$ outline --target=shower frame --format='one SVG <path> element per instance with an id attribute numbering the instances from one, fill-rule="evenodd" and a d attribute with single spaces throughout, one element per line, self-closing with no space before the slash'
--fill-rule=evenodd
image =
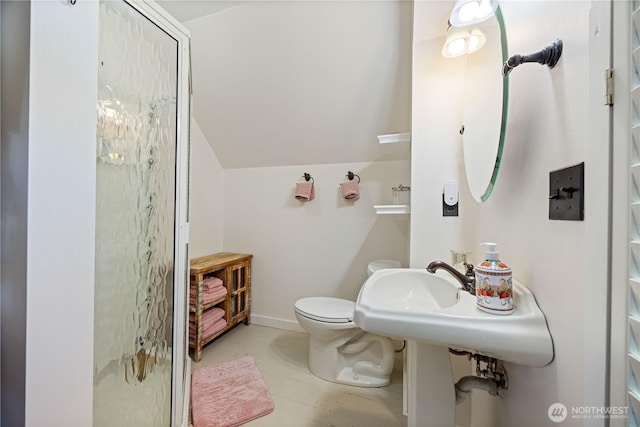
<path id="1" fill-rule="evenodd" d="M 188 263 L 189 225 L 189 179 L 190 145 L 191 74 L 190 69 L 190 36 L 189 31 L 157 4 L 153 1 L 121 0 L 176 40 L 178 49 L 177 60 L 177 75 L 176 124 L 177 128 L 176 167 L 176 180 L 174 262 L 173 281 L 174 285 L 173 298 L 173 310 L 171 396 L 171 427 L 180 427 L 188 424 L 189 416 L 190 381 L 190 360 L 188 356 L 188 324 L 186 318 L 188 310 L 188 302 L 186 298 L 187 286 L 189 279 Z"/>

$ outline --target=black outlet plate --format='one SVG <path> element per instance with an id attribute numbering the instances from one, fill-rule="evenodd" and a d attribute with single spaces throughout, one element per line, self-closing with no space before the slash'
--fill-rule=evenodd
<path id="1" fill-rule="evenodd" d="M 549 191 L 549 220 L 575 220 L 580 221 L 584 220 L 584 161 L 580 164 L 563 169 L 550 172 Z"/>
<path id="2" fill-rule="evenodd" d="M 442 196 L 442 204 L 443 216 L 458 216 L 458 210 L 459 202 L 452 206 L 449 205 L 445 203 L 444 194 Z"/>

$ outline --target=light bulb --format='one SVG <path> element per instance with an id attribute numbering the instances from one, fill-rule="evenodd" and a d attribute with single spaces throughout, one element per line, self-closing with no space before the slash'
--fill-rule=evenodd
<path id="1" fill-rule="evenodd" d="M 472 35 L 469 40 L 469 47 L 468 49 L 469 53 L 475 52 L 478 48 L 479 44 L 479 40 L 477 36 L 474 36 Z"/>
<path id="2" fill-rule="evenodd" d="M 497 7 L 496 0 L 458 0 L 455 5 L 450 15 L 449 21 L 452 26 L 459 27 L 479 23 L 487 19 L 493 15 Z"/>
<path id="3" fill-rule="evenodd" d="M 486 38 L 483 32 L 478 28 L 474 28 L 471 32 L 468 42 L 468 53 L 471 54 L 477 51 L 484 46 L 485 42 L 486 42 Z"/>
<path id="4" fill-rule="evenodd" d="M 476 27 L 470 33 L 467 29 L 455 28 L 449 28 L 447 37 L 444 45 L 442 49 L 442 54 L 444 57 L 451 58 L 467 54 L 471 54 L 482 48 L 486 42 L 486 37 L 480 29 Z"/>
<path id="5" fill-rule="evenodd" d="M 479 9 L 480 9 L 479 5 L 476 1 L 472 1 L 460 7 L 458 14 L 461 22 L 464 23 L 469 22 L 476 18 Z"/>
<path id="6" fill-rule="evenodd" d="M 476 19 L 480 20 L 484 20 L 486 18 L 490 16 L 494 13 L 493 8 L 490 1 L 488 0 L 482 0 L 479 5 L 476 14 Z"/>
<path id="7" fill-rule="evenodd" d="M 444 57 L 451 58 L 463 55 L 467 53 L 467 44 L 469 36 L 469 32 L 467 30 L 459 29 L 452 29 L 450 28 L 444 45 L 442 49 L 442 54 Z"/>
<path id="8" fill-rule="evenodd" d="M 449 44 L 448 49 L 451 54 L 456 56 L 464 53 L 465 47 L 466 44 L 464 39 L 459 39 L 453 41 Z"/>

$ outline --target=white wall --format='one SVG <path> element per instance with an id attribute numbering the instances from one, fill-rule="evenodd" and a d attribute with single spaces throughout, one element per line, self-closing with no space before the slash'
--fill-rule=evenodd
<path id="1" fill-rule="evenodd" d="M 471 242 L 476 225 L 464 221 L 464 217 L 474 217 L 477 207 L 468 190 L 464 174 L 461 139 L 458 132 L 462 123 L 463 87 L 465 58 L 459 58 L 446 61 L 432 58 L 439 58 L 444 39 L 423 39 L 417 33 L 413 48 L 413 66 L 414 84 L 412 136 L 415 142 L 412 146 L 412 200 L 410 266 L 416 268 L 423 268 L 435 259 L 450 262 L 450 250 L 476 251 Z M 442 217 L 442 192 L 445 181 L 457 181 L 459 192 L 459 217 Z M 466 375 L 475 374 L 475 368 L 464 357 L 451 357 L 454 381 Z M 471 398 L 456 407 L 456 426 L 469 426 Z M 433 5 L 426 2 L 416 2 L 414 12 L 417 20 L 422 20 L 424 14 L 430 14 Z M 416 32 L 425 31 L 416 24 Z"/>
<path id="2" fill-rule="evenodd" d="M 93 365 L 93 302 L 95 214 L 95 145 L 97 82 L 98 2 L 78 2 L 74 7 L 65 2 L 38 2 L 31 2 L 29 113 L 27 281 L 26 378 L 26 409 L 25 424 L 29 426 L 52 425 L 85 426 L 92 423 Z M 66 392 L 60 393 L 62 383 Z"/>
<path id="3" fill-rule="evenodd" d="M 391 187 L 409 183 L 409 165 L 407 160 L 369 163 L 349 163 L 263 168 L 225 169 L 224 226 L 224 250 L 254 254 L 252 280 L 252 321 L 259 324 L 297 330 L 293 306 L 297 299 L 310 296 L 329 296 L 354 300 L 365 278 L 368 261 L 380 258 L 398 259 L 407 266 L 409 223 L 407 215 L 376 215 L 373 205 L 392 203 Z M 344 200 L 338 187 L 349 170 L 361 176 L 361 199 L 354 202 Z M 294 198 L 295 185 L 306 171 L 315 179 L 316 195 L 314 200 L 302 203 Z"/>
<path id="4" fill-rule="evenodd" d="M 95 197 L 95 117 L 97 50 L 97 2 L 78 3 L 73 9 L 64 2 L 2 2 L 3 20 L 2 53 L 3 57 L 2 202 L 2 318 L 2 425 L 90 425 L 92 417 L 93 284 Z M 65 393 L 60 393 L 60 384 L 65 384 Z"/>
<path id="5" fill-rule="evenodd" d="M 191 215 L 191 257 L 222 250 L 253 253 L 252 321 L 284 328 L 297 328 L 293 311 L 294 300 L 304 296 L 321 295 L 354 299 L 366 276 L 366 264 L 374 258 L 396 258 L 408 264 L 409 216 L 375 216 L 373 204 L 392 201 L 391 186 L 410 185 L 408 151 L 379 146 L 375 135 L 407 131 L 410 125 L 411 3 L 395 1 L 371 2 L 265 2 L 243 2 L 217 13 L 185 22 L 192 35 L 193 58 L 194 116 L 200 128 L 193 132 Z M 349 204 L 340 197 L 338 186 L 349 169 L 362 176 L 362 200 Z M 312 173 L 317 182 L 317 199 L 304 205 L 292 198 L 295 184 L 304 172 Z M 220 189 L 220 163 L 223 168 L 224 189 Z M 204 146 L 205 140 L 215 149 L 215 153 Z"/>
<path id="6" fill-rule="evenodd" d="M 236 6 L 184 23 L 191 30 L 193 55 L 194 116 L 225 168 L 260 167 L 305 164 L 325 164 L 402 159 L 386 157 L 382 159 L 372 140 L 378 134 L 407 131 L 410 125 L 411 1 L 386 1 L 258 1 L 238 2 Z"/>
<path id="7" fill-rule="evenodd" d="M 413 212 L 411 218 L 411 267 L 423 267 L 437 258 L 449 263 L 451 248 L 477 252 L 471 246 L 475 225 L 465 222 L 464 218 L 473 217 L 478 209 L 467 188 L 462 155 L 462 145 L 459 131 L 462 121 L 463 88 L 459 83 L 464 81 L 464 59 L 441 60 L 442 39 L 430 40 L 415 40 L 414 45 L 414 86 L 412 138 L 412 198 Z M 459 191 L 459 217 L 442 217 L 442 194 L 445 181 L 457 181 Z M 416 13 L 429 13 L 428 2 L 418 2 L 416 6 Z"/>
<path id="8" fill-rule="evenodd" d="M 191 183 L 190 194 L 190 227 L 191 231 L 190 244 L 190 258 L 202 256 L 222 251 L 223 247 L 223 234 L 222 230 L 223 222 L 224 172 L 216 156 L 196 121 L 191 119 L 191 158 L 190 179 Z"/>
<path id="9" fill-rule="evenodd" d="M 497 241 L 502 259 L 513 268 L 514 276 L 533 291 L 541 308 L 546 315 L 555 346 L 555 360 L 544 369 L 508 365 L 510 387 L 502 401 L 492 400 L 498 412 L 492 417 L 480 416 L 481 411 L 473 410 L 472 425 L 534 426 L 549 425 L 547 410 L 550 404 L 559 401 L 568 407 L 588 405 L 603 406 L 605 386 L 606 305 L 608 140 L 603 127 L 607 119 L 607 110 L 601 103 L 602 74 L 606 64 L 607 14 L 600 9 L 606 2 L 567 2 L 501 1 L 511 54 L 536 52 L 556 38 L 563 39 L 565 48 L 559 64 L 552 70 L 537 64 L 526 64 L 513 71 L 510 78 L 509 120 L 502 169 L 492 196 L 487 203 L 475 206 L 464 186 L 465 176 L 461 161 L 459 129 L 461 112 L 460 93 L 455 87 L 462 84 L 464 76 L 457 68 L 461 60 L 445 60 L 438 53 L 444 39 L 414 42 L 412 178 L 414 207 L 411 228 L 411 266 L 422 266 L 425 261 L 448 256 L 448 251 L 461 245 L 472 252 L 477 263 L 482 255 L 477 245 L 483 241 Z M 548 172 L 582 162 L 586 162 L 585 222 L 548 221 Z M 443 218 L 438 215 L 441 180 L 454 176 L 461 181 L 460 219 Z M 562 425 L 601 425 L 603 420 L 587 421 L 569 418 Z M 415 32 L 422 23 L 418 11 L 429 7 L 427 2 L 417 2 Z"/>

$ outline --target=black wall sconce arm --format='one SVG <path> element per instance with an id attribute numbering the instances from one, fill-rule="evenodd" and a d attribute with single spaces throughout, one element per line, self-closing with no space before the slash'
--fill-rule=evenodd
<path id="1" fill-rule="evenodd" d="M 562 40 L 556 39 L 549 45 L 544 48 L 540 51 L 529 55 L 521 55 L 517 54 L 512 56 L 506 61 L 504 62 L 502 74 L 505 76 L 509 74 L 514 68 L 524 63 L 531 62 L 536 62 L 543 65 L 548 65 L 550 69 L 556 65 L 562 54 L 563 44 Z"/>

